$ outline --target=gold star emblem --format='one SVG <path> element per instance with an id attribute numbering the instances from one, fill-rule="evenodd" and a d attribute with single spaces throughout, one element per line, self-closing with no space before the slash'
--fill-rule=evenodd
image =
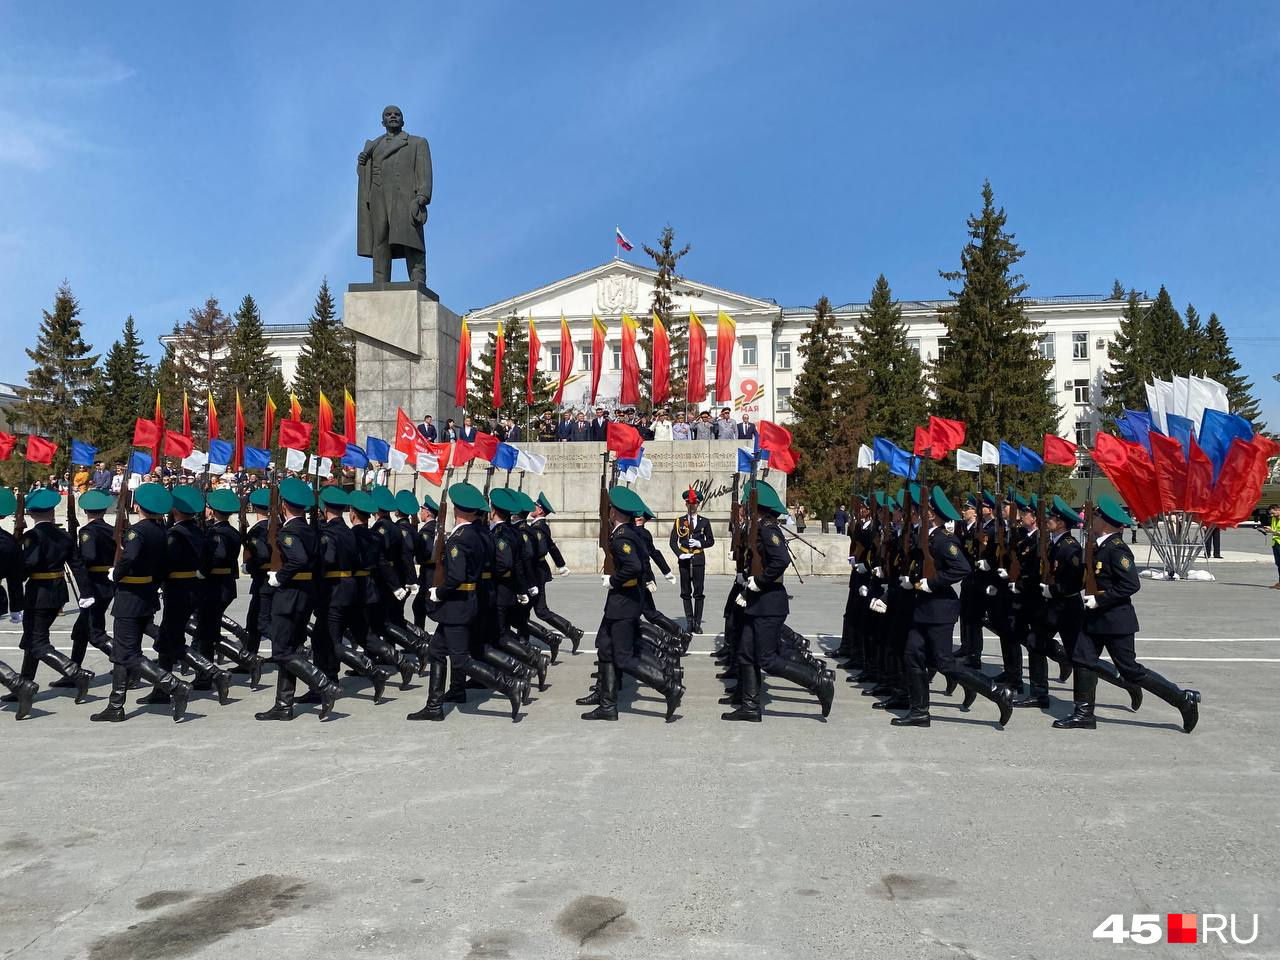
<path id="1" fill-rule="evenodd" d="M 780 545 L 781 541 L 780 537 L 775 533 L 770 534 L 770 540 L 771 544 L 776 545 Z"/>
<path id="2" fill-rule="evenodd" d="M 136 539 L 137 536 L 136 531 L 130 530 L 127 535 L 126 539 L 131 540 Z"/>
<path id="3" fill-rule="evenodd" d="M 625 554 L 629 554 L 633 551 L 629 543 L 624 543 L 622 546 L 623 551 Z"/>
<path id="4" fill-rule="evenodd" d="M 1122 557 L 1120 563 L 1121 567 L 1126 570 L 1128 570 L 1131 564 L 1130 558 L 1126 557 Z"/>
<path id="5" fill-rule="evenodd" d="M 457 547 L 453 546 L 450 550 L 450 557 L 456 559 L 459 555 L 459 551 Z"/>
<path id="6" fill-rule="evenodd" d="M 294 540 L 291 535 L 286 535 L 283 539 L 284 546 L 288 547 L 293 545 Z"/>
<path id="7" fill-rule="evenodd" d="M 958 556 L 959 552 L 959 547 L 953 543 L 949 545 L 948 550 L 949 554 L 953 557 Z"/>

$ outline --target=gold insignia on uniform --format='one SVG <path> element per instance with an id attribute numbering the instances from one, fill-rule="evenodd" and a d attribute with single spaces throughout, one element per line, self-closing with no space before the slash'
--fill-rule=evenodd
<path id="1" fill-rule="evenodd" d="M 953 543 L 949 545 L 948 550 L 949 554 L 954 557 L 959 555 L 959 547 Z"/>
<path id="2" fill-rule="evenodd" d="M 1131 562 L 1128 557 L 1122 557 L 1120 561 L 1121 567 L 1126 570 L 1129 569 Z"/>
<path id="3" fill-rule="evenodd" d="M 624 543 L 622 546 L 623 551 L 626 555 L 631 553 L 631 547 L 629 543 Z"/>
<path id="4" fill-rule="evenodd" d="M 293 539 L 291 535 L 286 535 L 283 539 L 284 546 L 288 547 L 293 545 Z"/>
<path id="5" fill-rule="evenodd" d="M 450 548 L 450 557 L 456 559 L 459 555 L 458 547 L 454 546 Z"/>
<path id="6" fill-rule="evenodd" d="M 770 542 L 775 546 L 780 544 L 781 540 L 775 532 L 770 535 Z"/>
<path id="7" fill-rule="evenodd" d="M 1103 564 L 1099 560 L 1096 564 L 1096 568 L 1095 572 L 1101 572 L 1103 568 Z"/>
<path id="8" fill-rule="evenodd" d="M 127 540 L 132 540 L 136 538 L 137 535 L 135 530 L 130 530 L 127 535 Z"/>
<path id="9" fill-rule="evenodd" d="M 505 551 L 507 548 L 507 543 L 503 540 L 499 540 L 497 546 L 500 551 Z"/>
<path id="10" fill-rule="evenodd" d="M 80 539 L 81 543 L 86 543 L 90 540 L 90 536 L 87 532 L 81 534 Z"/>

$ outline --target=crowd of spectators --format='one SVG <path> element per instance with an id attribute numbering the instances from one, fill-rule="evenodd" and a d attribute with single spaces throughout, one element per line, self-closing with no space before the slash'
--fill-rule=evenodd
<path id="1" fill-rule="evenodd" d="M 604 442 L 610 421 L 624 423 L 635 428 L 645 440 L 702 440 L 753 441 L 756 436 L 756 426 L 746 413 L 734 420 L 732 408 L 724 406 L 715 417 L 710 410 L 697 413 L 673 412 L 663 409 L 651 414 L 641 414 L 633 408 L 618 408 L 611 413 L 602 405 L 592 411 L 587 409 L 563 411 L 558 418 L 549 410 L 525 425 L 507 416 L 497 422 L 482 420 L 477 424 L 471 416 L 465 417 L 461 426 L 451 417 L 441 427 L 432 416 L 425 416 L 417 425 L 419 433 L 430 442 L 473 441 L 477 431 L 495 435 L 504 442 Z"/>

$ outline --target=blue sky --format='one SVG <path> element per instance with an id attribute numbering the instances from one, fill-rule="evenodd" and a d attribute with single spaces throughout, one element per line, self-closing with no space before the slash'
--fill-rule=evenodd
<path id="1" fill-rule="evenodd" d="M 1109 291 L 1113 278 L 1152 292 L 1165 282 L 1179 306 L 1219 312 L 1263 398 L 1266 420 L 1280 425 L 1280 343 L 1274 234 L 1280 221 L 1280 126 L 1275 121 L 1280 72 L 1280 7 L 1270 4 L 1016 4 L 692 3 L 652 6 L 569 3 L 21 4 L 0 0 L 0 321 L 11 349 L 0 352 L 0 380 L 22 381 L 36 322 L 64 277 L 81 301 L 89 339 L 105 350 L 131 312 L 150 343 L 210 294 L 232 308 L 246 291 L 258 298 L 268 322 L 303 322 L 322 276 L 337 290 L 368 277 L 368 262 L 354 256 L 355 157 L 389 101 L 404 108 L 408 130 L 431 140 L 436 186 L 428 232 L 428 281 L 456 311 L 484 305 L 599 263 L 611 255 L 615 222 L 637 243 L 652 240 L 668 220 L 692 247 L 684 272 L 700 280 L 791 305 L 865 299 L 881 270 L 903 299 L 945 296 L 939 269 L 953 269 L 984 177 L 989 177 L 1021 243 L 1032 296 Z"/>

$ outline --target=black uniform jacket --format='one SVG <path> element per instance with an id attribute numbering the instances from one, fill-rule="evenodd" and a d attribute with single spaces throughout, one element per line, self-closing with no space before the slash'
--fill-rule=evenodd
<path id="1" fill-rule="evenodd" d="M 359 555 L 355 531 L 341 518 L 331 518 L 322 524 L 319 535 L 318 593 L 325 604 L 335 607 L 350 607 L 360 601 L 356 573 L 359 568 Z"/>
<path id="2" fill-rule="evenodd" d="M 160 584 L 168 574 L 167 532 L 158 519 L 145 518 L 133 524 L 126 532 L 123 539 L 120 563 L 115 567 L 115 591 L 112 613 L 115 617 L 143 618 L 153 616 L 160 608 L 158 593 Z"/>
<path id="3" fill-rule="evenodd" d="M 955 535 L 948 533 L 941 527 L 935 527 L 927 540 L 935 568 L 934 577 L 927 581 L 929 591 L 917 590 L 914 600 L 913 621 L 922 624 L 937 624 L 954 623 L 960 616 L 960 602 L 955 588 L 972 570 L 969 560 Z M 914 568 L 918 571 L 922 568 L 917 563 Z"/>
<path id="4" fill-rule="evenodd" d="M 692 561 L 685 562 L 706 563 L 702 553 L 714 544 L 714 536 L 710 522 L 700 513 L 691 525 L 687 514 L 675 519 L 669 538 L 669 547 L 676 556 L 687 553 L 692 554 Z M 699 541 L 700 546 L 691 548 L 687 546 L 690 539 Z"/>
<path id="5" fill-rule="evenodd" d="M 278 532 L 277 539 L 283 563 L 276 576 L 279 584 L 272 602 L 272 612 L 287 615 L 304 613 L 314 605 L 314 570 L 317 548 L 317 537 L 315 529 L 302 517 L 294 517 L 283 524 Z"/>
<path id="6" fill-rule="evenodd" d="M 772 518 L 761 517 L 758 524 L 757 543 L 751 548 L 760 552 L 762 563 L 762 573 L 755 576 L 755 585 L 759 588 L 756 592 L 749 589 L 744 590 L 747 601 L 745 611 L 748 616 L 786 616 L 789 611 L 789 602 L 783 579 L 790 562 L 790 555 L 786 545 L 785 538 L 776 520 Z"/>
<path id="7" fill-rule="evenodd" d="M 92 595 L 99 605 L 109 603 L 114 591 L 114 586 L 109 576 L 115 553 L 114 538 L 114 528 L 99 517 L 90 521 L 80 528 L 79 539 L 79 555 L 85 566 L 91 593 L 81 595 Z"/>
<path id="8" fill-rule="evenodd" d="M 610 578 L 608 595 L 604 611 L 605 618 L 621 620 L 639 617 L 643 610 L 645 588 L 643 580 L 646 551 L 645 544 L 632 523 L 623 523 L 615 526 L 609 538 L 609 547 L 614 565 L 614 571 Z"/>
<path id="9" fill-rule="evenodd" d="M 1132 552 L 1124 541 L 1122 531 L 1110 536 L 1096 548 L 1094 559 L 1098 592 L 1096 609 L 1085 609 L 1085 631 L 1092 635 L 1124 635 L 1136 633 L 1140 626 L 1130 598 L 1140 589 L 1140 580 Z"/>
<path id="10" fill-rule="evenodd" d="M 64 565 L 69 566 L 82 593 L 92 591 L 83 563 L 75 554 L 75 541 L 69 533 L 51 521 L 43 521 L 25 531 L 21 542 L 23 574 L 27 579 L 23 602 L 26 610 L 58 611 L 69 601 L 69 593 L 65 578 Z"/>
<path id="11" fill-rule="evenodd" d="M 439 602 L 429 609 L 429 616 L 440 624 L 455 625 L 470 624 L 478 614 L 477 585 L 482 574 L 485 561 L 485 534 L 473 523 L 465 523 L 456 527 L 446 540 L 444 554 L 441 560 L 445 570 L 443 583 L 439 590 Z"/>

